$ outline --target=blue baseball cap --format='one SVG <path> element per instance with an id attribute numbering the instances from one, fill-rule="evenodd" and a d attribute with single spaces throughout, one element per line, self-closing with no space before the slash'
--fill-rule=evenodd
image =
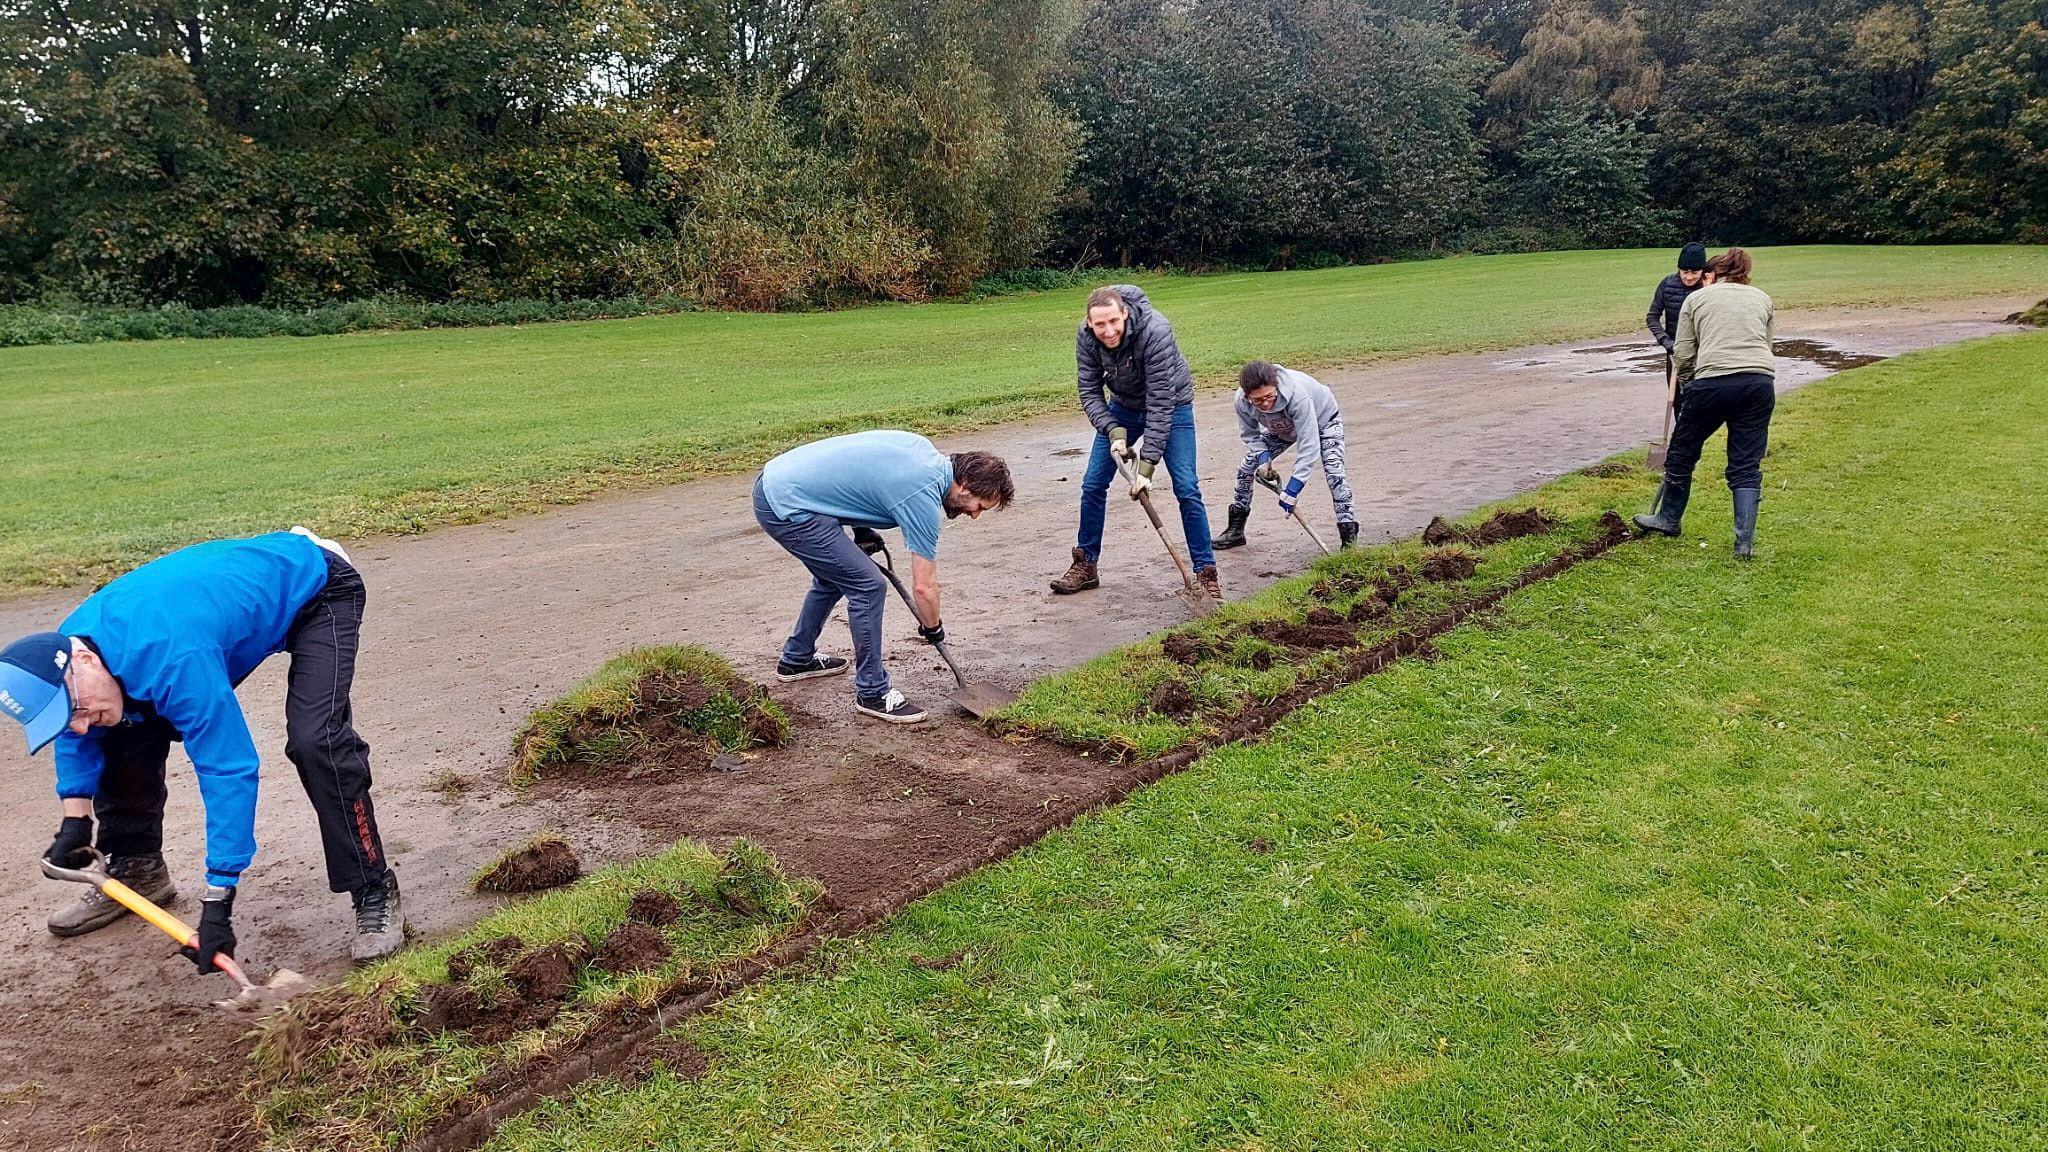
<path id="1" fill-rule="evenodd" d="M 65 673 L 72 656 L 71 640 L 62 633 L 50 632 L 28 635 L 0 650 L 0 710 L 24 727 L 31 756 L 40 750 L 68 728 L 72 709 Z"/>

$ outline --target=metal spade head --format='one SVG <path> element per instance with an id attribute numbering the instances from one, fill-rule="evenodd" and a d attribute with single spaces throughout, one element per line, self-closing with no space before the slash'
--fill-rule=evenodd
<path id="1" fill-rule="evenodd" d="M 1006 706 L 1017 699 L 1018 693 L 992 684 L 969 681 L 962 683 L 948 698 L 976 719 L 983 719 L 989 714 Z"/>

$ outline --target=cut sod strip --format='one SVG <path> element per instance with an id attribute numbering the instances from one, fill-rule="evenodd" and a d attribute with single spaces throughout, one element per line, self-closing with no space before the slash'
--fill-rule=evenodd
<path id="1" fill-rule="evenodd" d="M 604 1082 L 501 1127 L 495 1152 L 632 1147 L 882 1148 L 2020 1148 L 2038 1144 L 2048 1085 L 2048 889 L 2042 878 L 2042 693 L 2048 674 L 2048 469 L 2037 449 L 2048 435 L 2048 336 L 2021 336 L 1902 358 L 1840 377 L 1786 401 L 1775 424 L 1756 562 L 1728 558 L 1729 514 L 1708 462 L 1681 540 L 1641 542 L 1513 595 L 1486 623 L 1440 636 L 1435 660 L 1401 662 L 1296 712 L 1263 745 L 1236 745 L 905 911 L 878 937 L 841 942 L 676 1029 L 669 1062 L 636 1083 Z M 1534 497 L 1569 523 L 1583 476 Z"/>

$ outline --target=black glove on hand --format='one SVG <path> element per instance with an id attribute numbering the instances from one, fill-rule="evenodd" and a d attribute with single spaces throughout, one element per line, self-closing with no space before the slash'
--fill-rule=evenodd
<path id="1" fill-rule="evenodd" d="M 1670 353 L 1675 351 L 1675 341 L 1668 337 L 1661 340 L 1660 343 L 1664 351 Z"/>
<path id="2" fill-rule="evenodd" d="M 942 644 L 946 638 L 943 623 L 928 627 L 920 625 L 917 631 L 921 638 L 934 645 Z"/>
<path id="3" fill-rule="evenodd" d="M 61 825 L 44 857 L 58 867 L 77 869 L 90 866 L 93 860 L 86 851 L 93 843 L 93 819 L 86 816 L 67 816 L 62 818 Z"/>
<path id="4" fill-rule="evenodd" d="M 225 896 L 218 898 L 209 897 L 202 902 L 202 911 L 197 933 L 197 948 L 189 947 L 181 949 L 182 954 L 193 961 L 199 973 L 203 975 L 215 970 L 214 958 L 217 953 L 233 957 L 236 941 L 231 920 L 235 888 L 227 888 Z"/>
<path id="5" fill-rule="evenodd" d="M 852 538 L 861 551 L 868 555 L 873 556 L 885 549 L 885 541 L 874 529 L 862 526 L 857 526 L 852 529 Z"/>

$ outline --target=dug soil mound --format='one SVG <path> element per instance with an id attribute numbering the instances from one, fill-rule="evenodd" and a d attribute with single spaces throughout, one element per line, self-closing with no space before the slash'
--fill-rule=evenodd
<path id="1" fill-rule="evenodd" d="M 582 874 L 581 863 L 569 844 L 558 837 L 541 837 L 510 852 L 475 876 L 473 887 L 478 892 L 513 894 L 541 891 L 569 884 Z"/>
<path id="2" fill-rule="evenodd" d="M 1147 707 L 1151 713 L 1178 721 L 1189 719 L 1197 710 L 1199 702 L 1189 686 L 1183 681 L 1176 677 L 1162 681 L 1149 696 Z"/>
<path id="3" fill-rule="evenodd" d="M 559 943 L 535 950 L 518 958 L 507 970 L 508 981 L 529 1001 L 557 1001 L 566 997 L 573 987 L 587 951 L 580 940 Z"/>
<path id="4" fill-rule="evenodd" d="M 1500 511 L 1478 526 L 1471 528 L 1459 528 L 1438 517 L 1432 519 L 1422 535 L 1426 543 L 1439 546 L 1454 543 L 1483 547 L 1513 539 L 1546 534 L 1557 526 L 1558 521 L 1541 507 Z"/>
<path id="5" fill-rule="evenodd" d="M 1476 573 L 1480 558 L 1457 549 L 1444 549 L 1424 555 L 1421 562 L 1421 571 L 1424 579 L 1433 582 L 1454 582 L 1468 579 Z"/>
<path id="6" fill-rule="evenodd" d="M 682 906 L 675 898 L 667 893 L 651 888 L 638 891 L 630 898 L 628 910 L 629 919 L 655 927 L 665 926 L 679 919 L 682 913 Z"/>
<path id="7" fill-rule="evenodd" d="M 591 964 L 593 968 L 616 975 L 623 975 L 650 970 L 659 966 L 670 955 L 670 946 L 666 938 L 656 929 L 638 921 L 628 920 L 611 931 L 604 940 Z"/>
<path id="8" fill-rule="evenodd" d="M 446 964 L 449 980 L 456 982 L 465 982 L 471 979 L 479 967 L 503 970 L 526 948 L 523 940 L 514 934 L 489 939 L 466 947 L 452 954 Z"/>
<path id="9" fill-rule="evenodd" d="M 1174 632 L 1166 634 L 1161 641 L 1164 654 L 1169 660 L 1182 665 L 1192 665 L 1208 659 L 1212 653 L 1209 643 L 1202 637 L 1185 633 Z"/>

